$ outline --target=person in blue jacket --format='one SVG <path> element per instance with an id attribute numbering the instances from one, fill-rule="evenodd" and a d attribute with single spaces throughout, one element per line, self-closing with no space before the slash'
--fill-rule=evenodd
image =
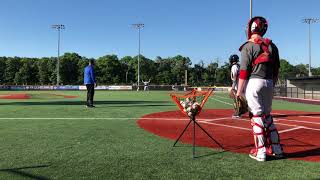
<path id="1" fill-rule="evenodd" d="M 94 68 L 94 60 L 92 59 L 90 60 L 89 61 L 89 65 L 85 67 L 84 72 L 84 84 L 86 85 L 87 91 L 87 102 L 86 107 L 91 108 L 96 107 L 93 105 L 94 89 L 97 86 L 95 73 Z"/>

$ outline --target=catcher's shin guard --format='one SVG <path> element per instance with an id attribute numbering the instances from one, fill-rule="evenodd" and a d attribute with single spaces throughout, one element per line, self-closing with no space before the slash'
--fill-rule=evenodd
<path id="1" fill-rule="evenodd" d="M 253 129 L 253 134 L 255 146 L 255 148 L 251 150 L 251 151 L 249 155 L 250 157 L 255 159 L 259 161 L 265 161 L 266 157 L 265 137 L 265 128 L 264 121 L 262 117 L 257 117 L 253 116 L 251 120 L 251 124 Z"/>
<path id="2" fill-rule="evenodd" d="M 271 115 L 267 115 L 265 120 L 266 134 L 267 143 L 268 149 L 268 155 L 270 155 L 282 157 L 283 155 L 283 151 L 281 146 L 280 141 L 279 135 L 275 125 L 273 122 L 273 118 Z"/>

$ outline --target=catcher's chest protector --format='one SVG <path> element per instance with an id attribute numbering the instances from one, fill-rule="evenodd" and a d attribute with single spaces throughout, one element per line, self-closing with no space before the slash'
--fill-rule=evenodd
<path id="1" fill-rule="evenodd" d="M 252 63 L 252 65 L 253 67 L 258 64 L 263 63 L 268 63 L 266 62 L 273 63 L 274 63 L 274 61 L 269 50 L 269 45 L 271 44 L 271 40 L 266 38 L 267 39 L 259 39 L 249 40 L 252 42 L 256 44 L 260 45 L 260 46 L 263 51 Z"/>

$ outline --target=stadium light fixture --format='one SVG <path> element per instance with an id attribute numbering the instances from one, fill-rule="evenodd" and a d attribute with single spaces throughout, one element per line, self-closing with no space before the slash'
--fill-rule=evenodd
<path id="1" fill-rule="evenodd" d="M 320 20 L 317 18 L 305 18 L 301 20 L 303 21 L 301 22 L 308 24 L 309 30 L 309 76 L 312 76 L 311 67 L 311 25 L 312 23 L 316 23 Z"/>
<path id="2" fill-rule="evenodd" d="M 144 24 L 142 23 L 138 23 L 136 24 L 132 24 L 132 27 L 138 29 L 138 40 L 139 38 L 138 42 L 139 40 L 138 53 L 138 79 L 137 86 L 138 84 L 137 88 L 137 91 L 139 91 L 140 75 L 140 32 L 143 27 L 144 29 Z"/>
<path id="3" fill-rule="evenodd" d="M 65 29 L 65 25 L 61 24 L 54 24 L 56 25 L 52 25 L 53 30 L 54 29 L 57 29 L 58 33 L 58 49 L 57 64 L 57 87 L 60 83 L 60 74 L 59 70 L 60 64 L 60 33 L 62 29 Z"/>

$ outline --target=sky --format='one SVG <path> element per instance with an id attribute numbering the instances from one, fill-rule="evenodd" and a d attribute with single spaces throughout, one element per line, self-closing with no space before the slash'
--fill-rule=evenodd
<path id="1" fill-rule="evenodd" d="M 131 27 L 130 24 L 137 23 L 144 23 L 145 27 L 141 31 L 141 54 L 153 60 L 158 56 L 164 57 L 172 57 L 179 54 L 190 58 L 194 64 L 202 61 L 207 64 L 218 59 L 220 64 L 228 60 L 228 56 L 235 53 L 239 55 L 238 48 L 246 41 L 245 28 L 249 18 L 249 0 L 1 0 L 0 21 L 0 56 L 41 57 L 51 57 L 57 55 L 57 31 L 51 28 L 51 24 L 64 24 L 66 28 L 61 34 L 61 54 L 68 52 L 74 52 L 89 58 L 97 58 L 109 54 L 116 54 L 120 58 L 128 55 L 133 56 L 138 55 L 138 30 Z M 265 36 L 271 39 L 278 46 L 281 58 L 288 60 L 292 64 L 309 63 L 308 44 L 308 25 L 302 23 L 302 18 L 315 17 L 320 18 L 320 0 L 253 0 L 253 16 L 263 16 L 268 20 L 269 28 Z M 312 67 L 320 67 L 320 23 L 311 25 L 312 47 Z"/>

